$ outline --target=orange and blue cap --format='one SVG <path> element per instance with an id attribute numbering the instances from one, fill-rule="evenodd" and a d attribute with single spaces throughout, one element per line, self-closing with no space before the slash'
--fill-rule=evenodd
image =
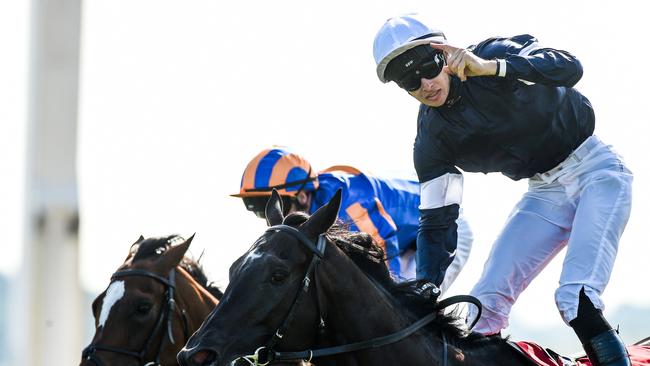
<path id="1" fill-rule="evenodd" d="M 313 171 L 309 162 L 299 155 L 291 152 L 287 149 L 283 147 L 274 147 L 269 149 L 265 149 L 249 162 L 242 176 L 240 187 L 240 192 L 230 196 L 237 197 L 248 197 L 269 196 L 274 188 L 280 195 L 289 196 L 295 196 L 301 191 L 312 191 L 318 188 L 317 174 Z"/>

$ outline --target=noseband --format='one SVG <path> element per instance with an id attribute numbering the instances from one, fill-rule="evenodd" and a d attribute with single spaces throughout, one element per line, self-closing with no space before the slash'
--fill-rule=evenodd
<path id="1" fill-rule="evenodd" d="M 153 279 L 163 284 L 166 288 L 165 295 L 166 300 L 165 305 L 161 310 L 155 326 L 149 335 L 141 351 L 138 352 L 116 347 L 105 346 L 97 344 L 91 344 L 83 350 L 81 358 L 92 362 L 98 366 L 105 366 L 97 356 L 95 352 L 100 351 L 116 353 L 136 358 L 141 365 L 146 366 L 160 366 L 160 359 L 165 339 L 165 333 L 162 337 L 155 360 L 143 364 L 143 361 L 156 335 L 161 331 L 165 332 L 162 328 L 164 323 L 166 323 L 166 335 L 170 343 L 174 345 L 172 314 L 176 310 L 176 305 L 174 297 L 175 287 L 175 267 L 169 273 L 167 278 L 158 275 L 149 271 L 138 269 L 129 269 L 115 272 L 111 277 L 111 282 L 117 279 L 131 276 L 148 277 Z M 184 336 L 187 341 L 188 338 L 188 322 L 185 311 L 181 311 L 182 318 L 184 323 Z"/>
<path id="2" fill-rule="evenodd" d="M 392 334 L 371 339 L 338 346 L 309 350 L 290 352 L 283 352 L 277 351 L 273 348 L 280 342 L 294 317 L 295 311 L 309 289 L 311 282 L 310 276 L 314 275 L 314 282 L 318 280 L 315 274 L 317 266 L 323 257 L 326 246 L 326 239 L 325 234 L 320 234 L 315 245 L 308 237 L 297 229 L 287 225 L 276 225 L 270 227 L 265 231 L 269 233 L 284 232 L 290 234 L 311 251 L 313 255 L 302 282 L 302 286 L 298 291 L 282 325 L 278 328 L 266 345 L 258 348 L 254 354 L 240 357 L 234 360 L 231 365 L 240 359 L 246 361 L 252 366 L 264 366 L 275 362 L 298 361 L 302 360 L 310 362 L 312 358 L 329 356 L 380 347 L 398 342 L 414 333 L 433 321 L 437 316 L 437 311 L 458 303 L 465 302 L 474 304 L 478 309 L 477 317 L 470 326 L 472 328 L 481 316 L 482 306 L 479 300 L 472 296 L 466 295 L 453 296 L 442 300 L 437 303 L 434 311 L 405 328 Z M 441 332 L 443 366 L 448 366 L 447 351 L 448 346 L 445 334 Z M 318 327 L 320 334 L 324 332 L 325 324 L 323 314 L 317 299 L 316 303 L 319 308 L 320 322 Z"/>

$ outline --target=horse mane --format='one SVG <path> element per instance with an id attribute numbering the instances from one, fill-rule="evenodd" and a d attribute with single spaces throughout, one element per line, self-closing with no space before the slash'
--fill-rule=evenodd
<path id="1" fill-rule="evenodd" d="M 160 237 L 153 237 L 145 239 L 133 245 L 130 252 L 133 256 L 133 262 L 154 257 L 160 255 L 170 248 L 174 244 L 182 242 L 185 240 L 182 236 L 176 234 Z M 217 299 L 221 299 L 223 295 L 222 291 L 215 285 L 209 281 L 207 276 L 200 262 L 200 258 L 197 260 L 190 255 L 186 254 L 178 265 L 189 273 L 192 278 Z"/>
<path id="2" fill-rule="evenodd" d="M 326 232 L 326 238 L 344 252 L 370 280 L 384 289 L 400 307 L 406 309 L 413 317 L 418 318 L 424 317 L 434 311 L 438 313 L 437 318 L 426 327 L 431 331 L 442 331 L 458 339 L 466 336 L 467 331 L 461 327 L 462 322 L 456 309 L 447 315 L 443 310 L 435 310 L 435 303 L 424 297 L 418 289 L 420 282 L 416 280 L 399 282 L 391 275 L 385 263 L 386 258 L 383 250 L 368 233 L 350 231 L 348 225 L 339 220 Z M 287 225 L 296 227 L 302 224 L 309 218 L 308 214 L 301 212 L 290 213 L 282 222 Z"/>

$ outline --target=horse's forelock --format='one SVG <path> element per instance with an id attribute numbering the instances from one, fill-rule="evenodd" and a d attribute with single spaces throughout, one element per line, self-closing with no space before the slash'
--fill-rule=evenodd
<path id="1" fill-rule="evenodd" d="M 309 219 L 310 215 L 304 212 L 298 211 L 290 214 L 285 217 L 282 224 L 290 226 L 295 227 L 302 225 L 304 223 Z"/>

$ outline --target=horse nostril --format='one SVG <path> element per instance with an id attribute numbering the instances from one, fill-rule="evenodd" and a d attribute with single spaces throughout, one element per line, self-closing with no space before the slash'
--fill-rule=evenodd
<path id="1" fill-rule="evenodd" d="M 217 353 L 211 350 L 201 350 L 193 355 L 191 359 L 192 359 L 193 363 L 197 365 L 198 366 L 205 366 L 209 365 L 215 361 L 216 361 L 217 357 Z"/>

